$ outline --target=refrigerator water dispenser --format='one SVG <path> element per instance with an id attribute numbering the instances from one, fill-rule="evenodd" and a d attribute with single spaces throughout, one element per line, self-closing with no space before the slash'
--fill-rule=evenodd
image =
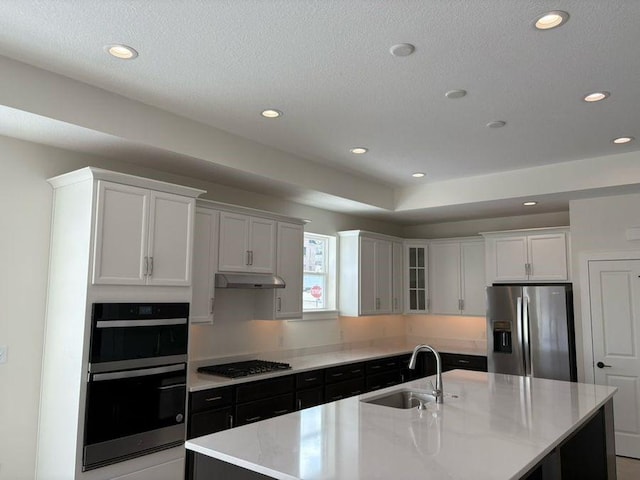
<path id="1" fill-rule="evenodd" d="M 503 353 L 512 353 L 512 339 L 511 324 L 510 322 L 496 321 L 493 325 L 493 343 L 494 347 L 493 351 Z"/>

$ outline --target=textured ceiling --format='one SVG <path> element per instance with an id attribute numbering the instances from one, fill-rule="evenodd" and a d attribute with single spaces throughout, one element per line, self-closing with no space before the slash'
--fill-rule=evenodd
<path id="1" fill-rule="evenodd" d="M 519 169 L 638 150 L 640 142 L 621 147 L 610 144 L 611 138 L 624 135 L 640 136 L 640 0 L 564 0 L 557 2 L 534 0 L 348 0 L 184 0 L 180 1 L 64 0 L 3 0 L 0 4 L 0 54 L 118 93 L 304 158 L 399 187 Z M 542 33 L 531 26 L 538 15 L 556 8 L 570 12 L 568 24 Z M 103 46 L 112 43 L 128 43 L 141 53 L 134 61 L 118 61 L 105 54 Z M 401 58 L 389 55 L 389 46 L 405 42 L 416 45 L 415 54 Z M 600 89 L 611 91 L 611 97 L 595 105 L 582 102 L 583 94 Z M 267 106 L 284 111 L 283 118 L 265 121 L 258 113 Z M 459 88 L 469 91 L 466 97 L 450 101 L 443 93 Z M 370 153 L 357 157 L 348 152 L 352 146 L 367 146 Z M 506 120 L 504 129 L 486 128 L 487 121 Z M 409 176 L 414 171 L 426 171 L 427 177 L 418 181 Z"/>

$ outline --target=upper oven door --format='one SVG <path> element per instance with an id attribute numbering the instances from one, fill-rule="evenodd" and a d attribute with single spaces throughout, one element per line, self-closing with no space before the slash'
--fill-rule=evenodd
<path id="1" fill-rule="evenodd" d="M 161 303 L 145 304 L 94 304 L 93 309 L 90 355 L 91 373 L 120 370 L 127 368 L 139 368 L 187 361 L 188 323 L 188 304 Z"/>

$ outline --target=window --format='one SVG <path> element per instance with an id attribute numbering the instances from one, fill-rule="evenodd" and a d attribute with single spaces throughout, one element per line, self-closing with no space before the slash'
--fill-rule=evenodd
<path id="1" fill-rule="evenodd" d="M 309 233 L 305 233 L 304 237 L 303 260 L 303 310 L 306 312 L 335 310 L 335 237 Z"/>

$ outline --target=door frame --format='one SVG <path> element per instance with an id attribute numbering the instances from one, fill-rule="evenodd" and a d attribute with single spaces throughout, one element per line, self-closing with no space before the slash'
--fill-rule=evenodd
<path id="1" fill-rule="evenodd" d="M 581 326 L 582 333 L 583 361 L 584 382 L 595 384 L 595 373 L 592 325 L 591 304 L 591 295 L 589 277 L 589 262 L 596 261 L 635 260 L 640 260 L 640 250 L 623 250 L 625 251 L 605 252 L 584 252 L 580 254 L 579 266 L 580 276 L 580 295 L 581 315 L 582 319 Z"/>

